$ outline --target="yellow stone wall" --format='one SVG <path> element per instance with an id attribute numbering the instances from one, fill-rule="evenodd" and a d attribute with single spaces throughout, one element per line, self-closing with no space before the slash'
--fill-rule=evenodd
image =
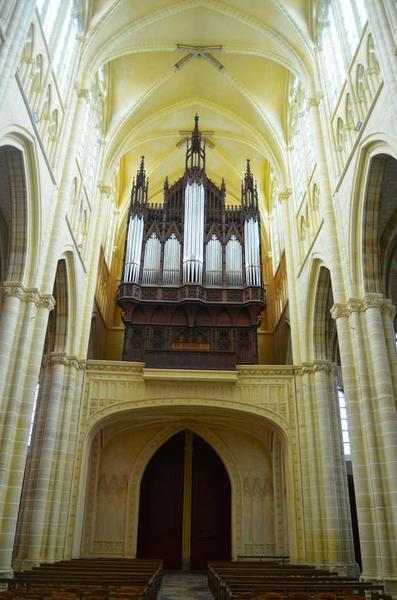
<path id="1" fill-rule="evenodd" d="M 106 550 L 125 555 L 134 555 L 140 478 L 155 449 L 179 428 L 191 428 L 208 441 L 221 456 L 233 484 L 233 555 L 255 547 L 289 552 L 292 560 L 330 566 L 344 573 L 355 569 L 336 387 L 342 373 L 349 422 L 364 578 L 383 581 L 394 593 L 397 585 L 397 366 L 392 305 L 386 288 L 375 281 L 373 227 L 366 227 L 367 205 L 377 197 L 382 179 L 382 155 L 397 158 L 397 75 L 395 61 L 397 7 L 389 0 L 367 2 L 369 18 L 336 105 L 331 116 L 316 58 L 305 53 L 315 44 L 309 33 L 305 43 L 285 11 L 254 18 L 230 6 L 234 2 L 217 3 L 216 24 L 233 21 L 235 34 L 252 26 L 261 51 L 248 65 L 239 62 L 240 76 L 252 77 L 251 92 L 227 73 L 237 61 L 236 54 L 222 56 L 228 64 L 225 73 L 209 73 L 210 90 L 233 84 L 235 108 L 224 111 L 196 93 L 193 85 L 204 61 L 192 67 L 192 75 L 167 71 L 152 89 L 185 76 L 187 96 L 162 109 L 160 102 L 164 95 L 155 93 L 152 106 L 140 99 L 123 118 L 123 91 L 134 92 L 132 77 L 125 88 L 121 74 L 129 71 L 122 58 L 113 69 L 114 97 L 108 99 L 104 119 L 108 136 L 102 139 L 95 186 L 90 192 L 77 153 L 87 104 L 105 99 L 98 82 L 93 99 L 92 78 L 101 62 L 115 57 L 101 37 L 111 33 L 114 44 L 121 42 L 122 11 L 108 14 L 110 25 L 97 16 L 89 44 L 83 37 L 69 95 L 62 97 L 53 73 L 51 52 L 45 40 L 33 0 L 11 1 L 1 4 L 0 87 L 0 144 L 2 169 L 6 163 L 14 185 L 6 192 L 15 209 L 10 270 L 1 279 L 0 350 L 0 574 L 35 564 L 101 551 L 97 545 L 110 542 L 99 528 L 98 517 L 105 509 L 95 490 L 101 476 L 112 476 L 106 453 L 118 462 L 117 441 L 123 436 L 136 446 L 129 463 L 117 472 L 128 479 L 129 492 L 122 511 L 127 522 L 124 544 Z M 116 205 L 119 219 L 112 266 L 109 271 L 101 259 L 117 183 L 121 201 L 126 199 L 138 150 L 164 152 L 168 120 L 176 137 L 180 122 L 197 109 L 207 111 L 220 130 L 229 118 L 233 124 L 224 141 L 230 161 L 216 153 L 214 171 L 226 164 L 234 198 L 238 173 L 231 160 L 249 147 L 267 174 L 271 158 L 281 186 L 278 199 L 285 235 L 284 272 L 272 273 L 269 255 L 265 255 L 269 305 L 259 338 L 261 361 L 271 363 L 289 355 L 280 319 L 287 297 L 293 366 L 244 366 L 231 373 L 145 370 L 142 365 L 120 363 L 122 330 L 113 301 L 121 266 L 125 206 Z M 315 144 L 315 163 L 308 195 L 295 207 L 291 147 L 281 125 L 286 121 L 284 94 L 269 93 L 288 88 L 280 64 L 270 69 L 272 86 L 263 85 L 261 44 L 277 43 L 269 28 L 277 27 L 287 38 L 282 61 L 305 82 L 309 117 Z M 265 496 L 272 518 L 261 525 L 254 540 L 245 505 L 244 479 L 272 478 L 272 497 Z M 337 135 L 338 120 L 355 85 L 360 64 L 366 73 L 366 94 L 357 104 L 357 122 L 340 145 Z M 97 329 L 103 360 L 87 360 L 95 295 L 103 323 Z M 341 374 L 327 353 L 327 332 L 336 330 L 340 352 Z M 157 153 L 159 178 L 167 166 L 176 174 L 180 156 L 174 146 L 171 163 Z M 212 2 L 192 2 L 174 6 L 180 20 L 183 10 L 210 11 Z M 39 381 L 39 399 L 33 442 L 28 449 L 29 430 Z M 151 143 L 147 111 L 153 110 L 159 136 Z M 256 98 L 265 95 L 264 115 L 276 116 L 271 127 L 260 115 Z M 133 151 L 131 138 L 142 124 L 144 135 Z M 378 66 L 369 60 L 370 42 L 375 44 Z M 157 16 L 167 23 L 166 0 Z M 248 457 L 255 457 L 255 470 L 248 470 Z M 53 335 L 51 349 L 47 351 L 47 331 Z M 1 202 L 5 202 L 5 181 L 1 181 Z M 156 24 L 152 15 L 139 25 Z M 148 3 L 138 3 L 136 10 L 146 11 Z M 327 306 L 331 283 L 333 306 Z M 42 55 L 42 80 L 37 70 Z M 98 441 L 103 435 L 106 442 L 101 450 Z M 144 63 L 135 71 L 145 75 Z M 105 2 L 95 6 L 106 13 Z M 267 46 L 268 57 L 278 55 Z M 49 87 L 52 105 L 48 111 Z"/>

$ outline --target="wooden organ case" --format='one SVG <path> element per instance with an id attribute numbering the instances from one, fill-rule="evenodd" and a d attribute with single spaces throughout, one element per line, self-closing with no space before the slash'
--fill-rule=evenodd
<path id="1" fill-rule="evenodd" d="M 164 203 L 160 205 L 148 203 L 148 182 L 145 172 L 143 159 L 133 184 L 128 218 L 122 281 L 116 294 L 125 328 L 123 360 L 142 361 L 152 368 L 220 369 L 228 370 L 235 369 L 236 364 L 254 364 L 258 362 L 257 331 L 261 312 L 265 306 L 265 293 L 262 281 L 260 231 L 257 189 L 247 160 L 247 168 L 241 188 L 241 205 L 231 206 L 225 204 L 225 183 L 219 188 L 207 177 L 205 166 L 206 156 L 205 142 L 201 136 L 196 115 L 195 126 L 187 146 L 185 173 L 177 182 L 170 186 L 167 179 L 164 186 Z"/>

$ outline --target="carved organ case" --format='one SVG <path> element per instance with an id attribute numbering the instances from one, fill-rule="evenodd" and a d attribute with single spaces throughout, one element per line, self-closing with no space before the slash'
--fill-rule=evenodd
<path id="1" fill-rule="evenodd" d="M 225 204 L 225 183 L 218 187 L 206 176 L 206 149 L 200 133 L 196 116 L 194 129 L 187 145 L 185 172 L 183 176 L 171 186 L 165 181 L 163 205 L 148 203 L 148 184 L 143 161 L 133 183 L 127 227 L 123 273 L 117 296 L 125 328 L 123 360 L 144 361 L 147 367 L 160 368 L 216 369 L 234 369 L 237 364 L 257 364 L 257 331 L 259 316 L 265 305 L 265 294 L 262 282 L 260 230 L 257 189 L 250 168 L 249 160 L 241 189 L 241 205 L 231 206 Z"/>

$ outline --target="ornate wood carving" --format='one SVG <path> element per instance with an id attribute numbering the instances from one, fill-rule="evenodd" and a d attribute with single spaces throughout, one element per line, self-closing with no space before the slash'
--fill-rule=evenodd
<path id="1" fill-rule="evenodd" d="M 224 181 L 219 189 L 205 174 L 206 149 L 199 130 L 197 115 L 194 129 L 187 145 L 185 173 L 177 182 L 170 186 L 167 179 L 164 186 L 164 203 L 152 205 L 148 201 L 148 186 L 143 159 L 133 184 L 128 222 L 122 283 L 119 287 L 117 297 L 125 327 L 123 360 L 144 361 L 147 367 L 203 369 L 234 369 L 237 364 L 257 364 L 257 329 L 260 313 L 265 305 L 265 294 L 261 279 L 260 226 L 257 191 L 248 161 L 241 191 L 241 206 L 225 206 L 226 189 Z"/>

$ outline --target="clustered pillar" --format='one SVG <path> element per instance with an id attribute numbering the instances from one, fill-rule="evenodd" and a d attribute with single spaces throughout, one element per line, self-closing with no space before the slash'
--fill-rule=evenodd
<path id="1" fill-rule="evenodd" d="M 54 308 L 54 298 L 50 295 L 41 295 L 37 289 L 26 289 L 20 284 L 3 285 L 3 303 L 0 327 L 0 364 L 4 365 L 0 381 L 1 398 L 0 429 L 0 473 L 1 477 L 0 498 L 0 574 L 7 575 L 12 572 L 11 565 L 21 492 L 28 447 L 29 434 L 39 372 L 49 311 Z"/>
<path id="2" fill-rule="evenodd" d="M 337 396 L 335 365 L 325 360 L 305 363 L 297 370 L 298 398 L 298 411 L 301 433 L 302 472 L 304 508 L 304 525 L 306 544 L 306 558 L 308 563 L 318 566 L 335 568 L 339 573 L 357 574 L 359 568 L 355 565 L 346 471 L 344 460 Z"/>
<path id="3" fill-rule="evenodd" d="M 396 355 L 392 344 L 394 307 L 379 294 L 368 294 L 361 299 L 351 299 L 345 304 L 334 304 L 332 315 L 337 324 L 342 359 L 342 368 L 345 387 L 350 439 L 363 568 L 363 578 L 385 581 L 388 590 L 394 593 L 397 589 L 397 462 L 397 427 L 395 371 Z"/>

